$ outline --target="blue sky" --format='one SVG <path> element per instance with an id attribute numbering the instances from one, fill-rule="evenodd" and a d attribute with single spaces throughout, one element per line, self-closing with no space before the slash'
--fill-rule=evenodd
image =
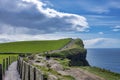
<path id="1" fill-rule="evenodd" d="M 12 2 L 9 0 L 0 0 L 0 42 L 22 41 L 25 40 L 34 40 L 53 39 L 57 39 L 70 37 L 75 38 L 79 38 L 83 39 L 86 48 L 120 48 L 120 0 L 70 0 L 13 0 Z"/>

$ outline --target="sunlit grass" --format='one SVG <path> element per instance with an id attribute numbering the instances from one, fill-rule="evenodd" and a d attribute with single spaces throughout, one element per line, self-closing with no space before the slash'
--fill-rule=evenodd
<path id="1" fill-rule="evenodd" d="M 63 39 L 59 40 L 51 40 L 37 41 L 24 41 L 18 42 L 4 43 L 0 44 L 0 52 L 4 52 L 13 53 L 11 52 L 16 53 L 37 53 L 47 51 L 56 50 L 61 48 L 71 41 L 71 39 Z"/>

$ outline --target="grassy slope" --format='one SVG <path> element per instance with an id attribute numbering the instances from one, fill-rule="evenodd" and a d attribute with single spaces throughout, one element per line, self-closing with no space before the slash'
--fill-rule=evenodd
<path id="1" fill-rule="evenodd" d="M 59 49 L 60 48 L 67 44 L 71 39 L 63 39 L 59 40 L 53 40 L 39 41 L 24 41 L 18 42 L 4 43 L 0 44 L 0 52 L 12 52 L 25 53 L 25 52 L 30 53 L 34 53 L 47 51 Z"/>
<path id="2" fill-rule="evenodd" d="M 81 68 L 95 74 L 102 77 L 106 80 L 120 80 L 120 74 L 108 71 L 104 69 L 102 69 L 95 67 L 79 67 Z"/>

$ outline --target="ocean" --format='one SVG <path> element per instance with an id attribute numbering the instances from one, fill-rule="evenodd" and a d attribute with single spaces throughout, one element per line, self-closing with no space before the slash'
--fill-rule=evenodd
<path id="1" fill-rule="evenodd" d="M 120 48 L 101 48 L 103 49 L 100 48 L 98 49 L 87 49 L 87 57 L 86 58 L 90 65 L 93 66 L 99 67 L 102 68 L 109 70 L 113 72 L 120 73 Z"/>

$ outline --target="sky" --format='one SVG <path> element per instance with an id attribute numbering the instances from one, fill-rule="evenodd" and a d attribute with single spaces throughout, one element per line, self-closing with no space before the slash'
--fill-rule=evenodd
<path id="1" fill-rule="evenodd" d="M 34 40 L 46 40 L 66 38 L 80 38 L 82 39 L 84 43 L 86 48 L 120 48 L 120 0 L 70 0 L 11 0 L 0 0 L 0 43 L 17 41 Z"/>

